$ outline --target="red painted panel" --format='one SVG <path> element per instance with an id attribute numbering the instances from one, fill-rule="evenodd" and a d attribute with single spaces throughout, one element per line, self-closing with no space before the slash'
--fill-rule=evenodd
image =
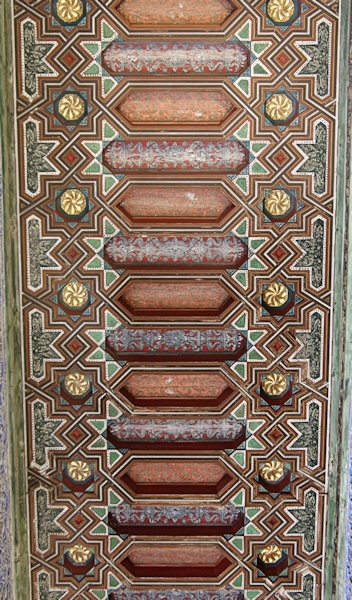
<path id="1" fill-rule="evenodd" d="M 223 190 L 218 186 L 167 185 L 149 185 L 141 186 L 133 184 L 114 207 L 135 224 L 180 224 L 195 227 L 204 224 L 212 224 L 216 225 L 221 222 L 232 212 L 236 209 Z"/>
<path id="2" fill-rule="evenodd" d="M 132 405 L 136 407 L 197 407 L 207 408 L 220 407 L 233 395 L 234 390 L 222 376 L 215 373 L 203 372 L 188 372 L 184 373 L 157 371 L 146 373 L 138 371 L 132 374 L 119 390 Z"/>
<path id="3" fill-rule="evenodd" d="M 126 558 L 123 559 L 122 564 L 130 573 L 136 577 L 143 578 L 193 578 L 197 577 L 210 579 L 219 577 L 232 563 L 217 544 L 186 544 L 167 544 L 169 545 L 158 544 L 146 545 L 138 544 L 130 550 Z"/>
<path id="4" fill-rule="evenodd" d="M 230 112 L 234 109 L 234 105 L 221 90 L 199 90 L 187 89 L 177 90 L 156 88 L 151 90 L 133 90 L 129 92 L 117 108 L 128 121 L 132 124 L 156 123 L 161 124 L 180 123 L 201 123 L 220 124 Z"/>
<path id="5" fill-rule="evenodd" d="M 159 459 L 149 458 L 148 461 L 135 458 L 130 465 L 119 478 L 122 484 L 136 497 L 153 496 L 157 495 L 164 496 L 176 495 L 181 496 L 197 495 L 201 494 L 218 498 L 223 491 L 234 479 L 219 460 L 187 460 Z"/>
<path id="6" fill-rule="evenodd" d="M 164 25 L 173 26 L 177 25 L 180 26 L 194 25 L 198 26 L 215 24 L 220 26 L 234 10 L 233 5 L 227 0 L 208 0 L 204 3 L 200 3 L 199 0 L 165 0 L 161 3 L 157 0 L 123 0 L 118 8 L 118 13 L 122 15 L 127 23 L 131 26 L 136 25 L 149 25 L 160 26 Z"/>

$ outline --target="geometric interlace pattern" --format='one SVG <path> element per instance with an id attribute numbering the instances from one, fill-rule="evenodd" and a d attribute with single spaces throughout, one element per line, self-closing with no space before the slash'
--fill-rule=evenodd
<path id="1" fill-rule="evenodd" d="M 337 31 L 338 5 L 334 0 L 181 0 L 37 0 L 15 2 L 18 166 L 21 240 L 23 331 L 25 357 L 28 489 L 32 590 L 33 600 L 279 600 L 321 600 L 324 577 L 328 401 L 334 187 Z"/>

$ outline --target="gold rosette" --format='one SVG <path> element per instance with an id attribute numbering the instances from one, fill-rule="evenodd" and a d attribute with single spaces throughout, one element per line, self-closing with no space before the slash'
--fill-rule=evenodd
<path id="1" fill-rule="evenodd" d="M 288 288 L 281 283 L 275 283 L 269 284 L 263 291 L 263 299 L 266 304 L 271 307 L 279 307 L 285 304 L 288 299 Z"/>
<path id="2" fill-rule="evenodd" d="M 286 22 L 293 16 L 295 7 L 293 0 L 269 0 L 267 7 L 267 13 L 270 18 L 275 21 L 283 23 Z"/>
<path id="3" fill-rule="evenodd" d="M 88 292 L 86 287 L 82 284 L 76 282 L 72 282 L 63 287 L 62 294 L 62 300 L 68 307 L 73 308 L 79 308 L 83 306 L 87 302 L 88 298 Z"/>
<path id="4" fill-rule="evenodd" d="M 282 374 L 278 373 L 269 374 L 261 383 L 261 386 L 264 392 L 270 396 L 276 396 L 281 395 L 285 391 L 287 387 L 287 383 L 286 379 Z"/>
<path id="5" fill-rule="evenodd" d="M 271 461 L 264 464 L 260 469 L 260 473 L 261 477 L 267 481 L 272 482 L 278 481 L 284 474 L 284 466 L 282 462 L 278 461 Z"/>
<path id="6" fill-rule="evenodd" d="M 80 214 L 86 205 L 86 198 L 84 194 L 80 190 L 76 189 L 68 189 L 61 195 L 60 202 L 61 209 L 68 215 L 76 215 Z"/>
<path id="7" fill-rule="evenodd" d="M 67 120 L 71 121 L 76 120 L 82 116 L 85 110 L 85 105 L 83 100 L 78 94 L 70 93 L 66 94 L 60 99 L 58 107 L 59 113 Z"/>
<path id="8" fill-rule="evenodd" d="M 290 197 L 285 191 L 278 189 L 280 190 L 272 190 L 265 198 L 264 202 L 265 208 L 271 215 L 275 216 L 279 216 L 284 214 L 290 207 L 291 202 Z"/>
<path id="9" fill-rule="evenodd" d="M 90 476 L 92 472 L 91 467 L 86 462 L 82 461 L 70 461 L 67 466 L 67 472 L 70 477 L 75 481 L 80 482 L 87 480 Z"/>
<path id="10" fill-rule="evenodd" d="M 271 544 L 263 549 L 259 554 L 259 557 L 263 563 L 270 564 L 276 563 L 277 561 L 281 559 L 282 555 L 282 551 L 277 545 L 273 544 Z"/>
<path id="11" fill-rule="evenodd" d="M 78 544 L 68 549 L 68 554 L 71 560 L 76 563 L 84 563 L 88 561 L 91 557 L 92 553 L 90 549 L 80 544 Z"/>
<path id="12" fill-rule="evenodd" d="M 275 121 L 281 121 L 285 120 L 292 114 L 293 110 L 293 104 L 291 99 L 285 94 L 274 94 L 270 96 L 266 102 L 266 111 L 270 118 L 271 118 Z"/>
<path id="13" fill-rule="evenodd" d="M 80 373 L 74 372 L 76 373 L 71 373 L 66 376 L 64 380 L 64 385 L 67 392 L 73 396 L 83 396 L 89 390 L 90 386 L 90 380 L 84 375 Z"/>
<path id="14" fill-rule="evenodd" d="M 56 6 L 56 10 L 58 15 L 60 19 L 66 23 L 71 23 L 76 21 L 82 16 L 83 12 L 83 4 L 82 0 L 58 0 Z"/>

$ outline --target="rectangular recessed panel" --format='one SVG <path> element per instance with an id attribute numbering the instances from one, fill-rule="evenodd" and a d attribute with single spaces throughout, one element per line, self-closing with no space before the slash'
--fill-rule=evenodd
<path id="1" fill-rule="evenodd" d="M 228 0 L 208 0 L 204 3 L 200 3 L 196 0 L 165 0 L 162 4 L 157 0 L 149 0 L 146 2 L 143 0 L 123 0 L 118 6 L 118 11 L 132 28 L 139 25 L 144 25 L 153 26 L 157 28 L 163 26 L 171 27 L 184 26 L 193 26 L 200 28 L 209 25 L 221 25 L 230 15 L 234 9 L 233 4 Z"/>
<path id="2" fill-rule="evenodd" d="M 247 341 L 243 334 L 232 328 L 220 330 L 191 330 L 181 329 L 173 330 L 162 329 L 158 330 L 142 329 L 129 330 L 122 326 L 108 334 L 106 341 L 106 351 L 117 360 L 125 361 L 138 362 L 142 360 L 146 362 L 195 362 L 212 361 L 221 362 L 225 360 L 230 360 L 234 361 L 240 358 L 247 350 Z"/>
<path id="3" fill-rule="evenodd" d="M 105 49 L 102 56 L 104 67 L 112 74 L 138 74 L 142 75 L 159 74 L 169 75 L 184 74 L 196 75 L 201 74 L 210 74 L 217 75 L 229 74 L 237 76 L 250 65 L 250 55 L 245 45 L 239 42 L 228 43 L 212 42 L 192 42 L 168 41 L 164 42 L 150 41 L 148 43 L 140 42 L 114 42 Z"/>
<path id="4" fill-rule="evenodd" d="M 196 269 L 200 270 L 233 269 L 239 268 L 247 259 L 248 251 L 246 243 L 234 235 L 223 237 L 181 237 L 177 236 L 171 237 L 140 236 L 136 237 L 117 235 L 107 242 L 104 248 L 104 258 L 113 267 L 117 269 L 125 268 L 134 269 L 138 268 L 149 269 L 169 269 L 173 267 L 184 270 Z"/>
<path id="5" fill-rule="evenodd" d="M 131 506 L 124 504 L 109 512 L 108 520 L 109 526 L 113 528 L 116 533 L 121 534 L 162 536 L 211 535 L 234 534 L 244 526 L 244 515 L 239 509 L 230 504 L 221 507 L 209 505 L 205 506 L 190 507 L 183 505 L 169 505 L 160 507 L 153 505 L 135 505 Z"/>
<path id="6" fill-rule="evenodd" d="M 171 449 L 178 451 L 187 450 L 196 450 L 235 449 L 245 441 L 246 433 L 244 424 L 230 416 L 225 420 L 185 420 L 175 419 L 171 420 L 151 419 L 129 419 L 123 416 L 109 423 L 107 431 L 107 438 L 115 447 L 140 450 L 159 449 L 167 451 Z"/>

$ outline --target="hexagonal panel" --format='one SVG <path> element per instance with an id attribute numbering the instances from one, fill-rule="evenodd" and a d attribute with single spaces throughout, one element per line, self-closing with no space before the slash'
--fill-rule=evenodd
<path id="1" fill-rule="evenodd" d="M 219 134 L 224 126 L 231 120 L 237 108 L 227 94 L 221 89 L 170 88 L 166 86 L 147 88 L 136 88 L 133 84 L 115 108 L 119 117 L 132 130 L 157 130 L 164 126 L 168 129 L 190 130 L 193 136 L 195 131 L 206 128 L 206 132 L 213 131 Z"/>
<path id="2" fill-rule="evenodd" d="M 164 543 L 160 542 L 150 543 L 143 542 L 139 543 L 134 542 L 119 563 L 135 578 L 148 580 L 157 578 L 174 579 L 184 579 L 201 578 L 207 580 L 216 580 L 228 570 L 234 563 L 225 552 L 219 543 L 213 542 L 192 543 L 188 541 L 187 544 L 174 542 Z"/>
<path id="3" fill-rule="evenodd" d="M 160 324 L 169 321 L 188 321 L 204 323 L 211 322 L 215 324 L 222 324 L 226 316 L 238 303 L 225 284 L 219 279 L 200 279 L 202 278 L 184 280 L 180 279 L 160 278 L 145 279 L 136 277 L 129 281 L 114 298 L 116 305 L 122 308 L 123 314 L 127 321 L 135 324 L 154 321 Z"/>
<path id="4" fill-rule="evenodd" d="M 202 4 L 194 0 L 166 0 L 161 3 L 157 0 L 121 0 L 114 6 L 118 14 L 131 30 L 137 30 L 142 27 L 150 29 L 172 29 L 182 27 L 191 27 L 197 29 L 203 29 L 210 26 L 215 27 L 222 26 L 229 18 L 235 10 L 233 3 L 228 0 L 207 0 L 207 2 Z"/>
<path id="5" fill-rule="evenodd" d="M 133 226 L 144 226 L 160 228 L 170 225 L 196 229 L 198 230 L 203 227 L 220 227 L 225 220 L 230 220 L 239 208 L 219 184 L 214 184 L 211 180 L 202 185 L 195 185 L 183 183 L 163 185 L 157 182 L 149 182 L 144 185 L 131 183 L 113 205 L 114 209 L 122 215 L 124 221 Z"/>
<path id="6" fill-rule="evenodd" d="M 210 411 L 219 410 L 232 399 L 236 392 L 233 385 L 220 370 L 214 372 L 197 370 L 187 371 L 159 370 L 147 371 L 136 369 L 132 369 L 130 374 L 120 385 L 118 392 L 134 409 L 156 408 L 169 410 L 184 408 L 197 410 L 201 409 Z"/>
<path id="7" fill-rule="evenodd" d="M 161 496 L 165 497 L 174 496 L 184 497 L 198 495 L 207 498 L 219 499 L 235 480 L 233 475 L 227 469 L 219 458 L 205 460 L 201 456 L 197 459 L 154 458 L 149 456 L 148 459 L 138 458 L 133 458 L 130 463 L 118 477 L 120 484 L 131 494 L 134 499 Z"/>

